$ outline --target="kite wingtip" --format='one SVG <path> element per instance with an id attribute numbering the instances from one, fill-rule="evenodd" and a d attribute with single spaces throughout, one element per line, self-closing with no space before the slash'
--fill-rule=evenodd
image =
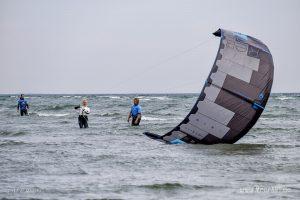
<path id="1" fill-rule="evenodd" d="M 162 138 L 161 136 L 153 133 L 148 132 L 144 132 L 143 134 L 152 139 L 159 140 L 163 139 Z"/>
<path id="2" fill-rule="evenodd" d="M 212 34 L 218 37 L 221 37 L 222 33 L 222 31 L 219 27 L 219 29 Z"/>

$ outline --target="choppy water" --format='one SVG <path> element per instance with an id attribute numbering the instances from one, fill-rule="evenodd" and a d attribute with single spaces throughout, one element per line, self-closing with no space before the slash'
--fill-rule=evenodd
<path id="1" fill-rule="evenodd" d="M 16 110 L 17 97 L 10 95 L 0 97 L 0 196 L 13 199 L 21 198 L 64 199 L 86 199 L 90 198 L 105 199 L 201 199 L 299 199 L 300 193 L 300 94 L 276 94 L 272 95 L 265 111 L 256 125 L 249 133 L 234 145 L 167 145 L 147 138 L 141 133 L 147 130 L 152 132 L 163 133 L 171 129 L 187 114 L 197 98 L 196 94 L 184 95 L 148 95 L 140 96 L 143 110 L 143 119 L 140 127 L 132 127 L 125 121 L 133 95 L 85 95 L 89 100 L 89 105 L 92 112 L 89 123 L 90 128 L 85 130 L 79 130 L 77 123 L 76 113 L 72 106 L 78 105 L 83 95 L 35 95 L 27 98 L 30 104 L 30 117 L 20 117 Z"/>

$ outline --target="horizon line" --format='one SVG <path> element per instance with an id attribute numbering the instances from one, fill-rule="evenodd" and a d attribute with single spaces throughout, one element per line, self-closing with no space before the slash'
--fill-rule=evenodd
<path id="1" fill-rule="evenodd" d="M 0 95 L 4 95 L 2 96 L 9 95 L 18 95 L 22 94 L 27 95 L 162 95 L 166 94 L 165 95 L 183 94 L 201 94 L 197 92 L 188 92 L 184 93 L 180 92 L 171 92 L 167 93 L 157 92 L 152 92 L 150 93 L 0 93 Z M 272 92 L 269 94 L 299 94 L 300 92 Z"/>

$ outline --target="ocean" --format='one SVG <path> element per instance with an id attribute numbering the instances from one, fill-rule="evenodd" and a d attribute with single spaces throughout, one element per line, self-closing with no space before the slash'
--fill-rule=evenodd
<path id="1" fill-rule="evenodd" d="M 0 95 L 0 198 L 15 199 L 172 199 L 243 199 L 299 199 L 300 195 L 300 94 L 293 94 L 272 94 L 264 112 L 254 127 L 241 139 L 235 144 L 201 145 L 184 144 L 180 145 L 169 145 L 152 140 L 141 134 L 146 131 L 162 134 L 170 130 L 186 116 L 197 99 L 198 94 L 164 94 L 138 95 L 144 113 L 140 127 L 131 127 L 126 120 L 134 95 L 28 95 L 26 98 L 30 105 L 29 116 L 25 117 L 20 117 L 16 107 L 18 95 Z M 88 98 L 91 111 L 88 129 L 79 129 L 77 122 L 77 113 L 73 106 L 79 105 L 82 98 Z"/>

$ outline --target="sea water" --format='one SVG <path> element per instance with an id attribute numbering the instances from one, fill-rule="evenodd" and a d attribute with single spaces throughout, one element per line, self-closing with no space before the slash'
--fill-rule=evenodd
<path id="1" fill-rule="evenodd" d="M 235 144 L 201 145 L 184 144 L 180 145 L 169 145 L 152 140 L 141 134 L 146 131 L 163 134 L 175 127 L 187 114 L 197 99 L 197 94 L 141 95 L 75 95 L 30 95 L 26 98 L 30 106 L 29 117 L 20 117 L 17 111 L 17 95 L 0 95 L 0 197 L 12 199 L 25 198 L 52 199 L 226 199 L 300 199 L 300 94 L 272 94 L 265 110 L 255 126 L 241 139 Z M 82 98 L 88 98 L 91 111 L 88 129 L 79 129 L 77 122 L 77 112 L 73 107 L 80 104 Z M 132 102 L 132 98 L 137 96 L 140 98 L 143 114 L 141 126 L 132 128 L 126 119 Z"/>

